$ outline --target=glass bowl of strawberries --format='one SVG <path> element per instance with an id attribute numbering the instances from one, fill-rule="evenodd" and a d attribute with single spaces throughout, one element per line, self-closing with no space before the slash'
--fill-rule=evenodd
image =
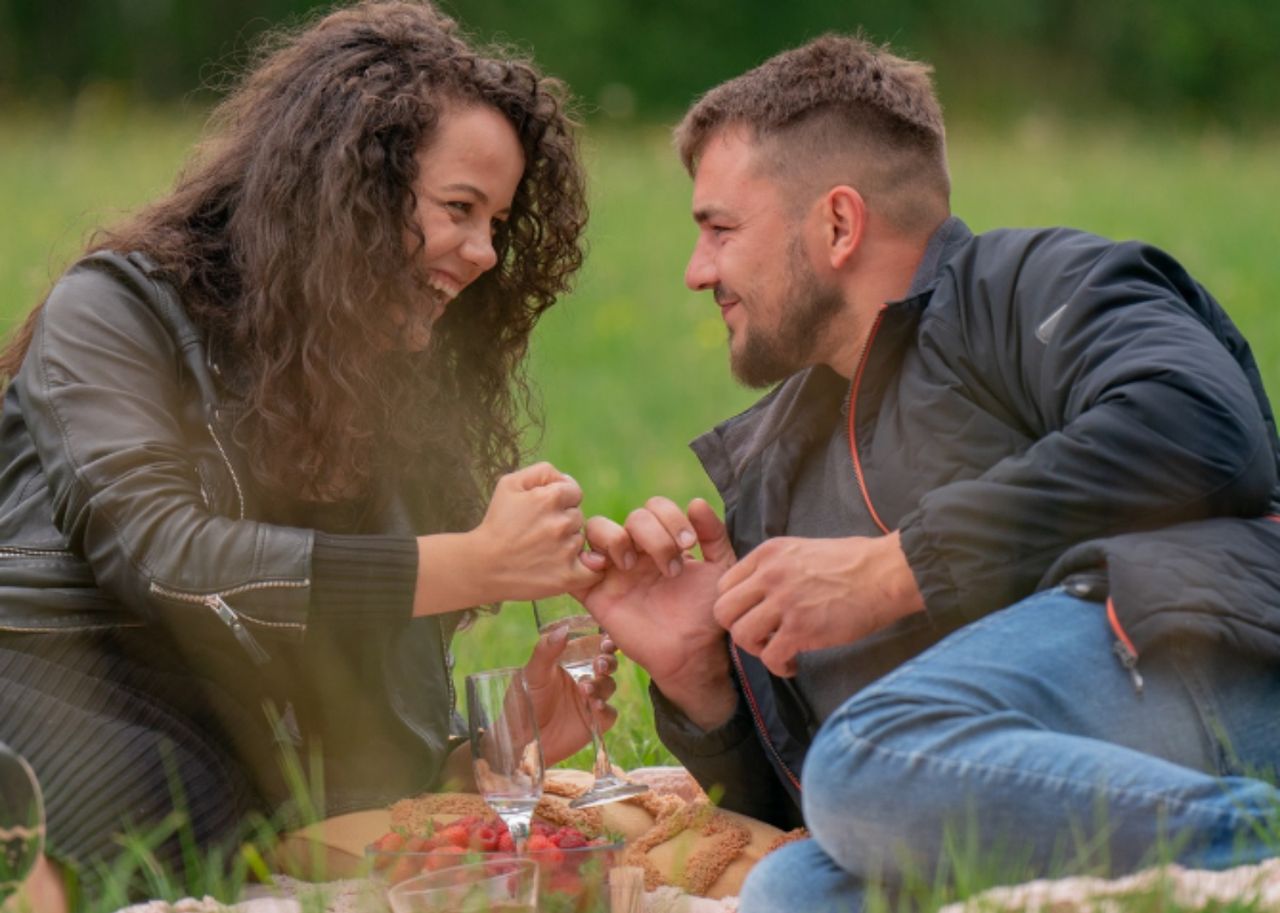
<path id="1" fill-rule="evenodd" d="M 535 818 L 527 846 L 527 856 L 539 864 L 539 911 L 550 913 L 605 913 L 609 910 L 608 873 L 622 858 L 623 841 L 608 834 L 590 837 L 572 826 L 556 826 Z M 514 842 L 501 820 L 473 815 L 429 823 L 425 832 L 411 833 L 403 829 L 390 830 L 366 849 L 375 875 L 391 885 L 419 874 L 460 864 L 515 857 Z"/>

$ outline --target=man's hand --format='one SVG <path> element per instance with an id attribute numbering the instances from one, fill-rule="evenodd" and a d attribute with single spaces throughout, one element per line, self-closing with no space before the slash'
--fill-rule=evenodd
<path id="1" fill-rule="evenodd" d="M 628 656 L 645 668 L 660 691 L 696 724 L 708 730 L 730 718 L 738 701 L 730 673 L 725 633 L 712 614 L 719 579 L 735 559 L 724 525 L 706 502 L 698 499 L 691 503 L 687 514 L 666 498 L 653 498 L 641 509 L 631 512 L 624 527 L 604 517 L 592 517 L 587 524 L 587 539 L 594 551 L 607 555 L 610 563 L 602 582 L 577 596 L 614 642 Z M 701 545 L 702 561 L 685 553 L 695 545 Z"/>
<path id="2" fill-rule="evenodd" d="M 757 656 L 775 675 L 794 675 L 796 653 L 854 642 L 925 606 L 899 542 L 898 532 L 878 538 L 813 539 L 782 537 L 766 541 L 722 575 L 712 614 L 740 647 Z"/>
<path id="3" fill-rule="evenodd" d="M 617 687 L 611 677 L 617 669 L 616 658 L 604 652 L 596 658 L 594 667 L 595 677 L 579 686 L 558 664 L 567 643 L 567 629 L 562 627 L 540 636 L 525 667 L 525 677 L 532 698 L 543 750 L 545 766 L 549 767 L 568 757 L 590 742 L 587 713 L 589 706 L 602 733 L 612 727 L 617 718 L 617 711 L 607 703 Z"/>

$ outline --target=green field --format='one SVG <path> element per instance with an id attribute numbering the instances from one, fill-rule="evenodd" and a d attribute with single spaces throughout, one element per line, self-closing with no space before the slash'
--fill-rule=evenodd
<path id="1" fill-rule="evenodd" d="M 755 395 L 736 387 L 727 374 L 722 324 L 709 296 L 686 291 L 681 278 L 694 233 L 688 214 L 688 181 L 670 150 L 664 129 L 585 130 L 585 149 L 593 181 L 589 255 L 575 292 L 547 315 L 534 337 L 532 369 L 546 409 L 545 433 L 531 451 L 577 477 L 586 492 L 585 510 L 618 518 L 658 492 L 680 501 L 714 494 L 684 444 L 706 427 L 747 405 Z M 1115 125 L 1082 125 L 1030 118 L 1013 128 L 990 129 L 975 121 L 951 125 L 954 208 L 976 231 L 1006 225 L 1070 224 L 1118 238 L 1144 238 L 1171 250 L 1217 296 L 1249 337 L 1270 390 L 1280 390 L 1280 315 L 1272 304 L 1280 285 L 1280 260 L 1273 245 L 1280 225 L 1271 202 L 1280 198 L 1280 138 L 1150 133 Z M 0 312 L 8 327 L 30 306 L 78 249 L 92 226 L 116 217 L 167 187 L 201 125 L 193 115 L 115 110 L 89 103 L 54 115 L 0 114 Z M 527 605 L 513 605 L 497 616 L 482 619 L 457 642 L 459 677 L 477 668 L 523 662 L 534 639 L 534 627 Z M 653 736 L 642 672 L 624 661 L 620 679 L 621 722 L 609 738 L 616 760 L 626 766 L 663 762 L 668 757 Z"/>

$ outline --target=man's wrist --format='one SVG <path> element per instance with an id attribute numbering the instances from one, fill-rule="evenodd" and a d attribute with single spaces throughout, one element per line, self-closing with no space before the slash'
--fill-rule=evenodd
<path id="1" fill-rule="evenodd" d="M 885 617 L 879 627 L 886 627 L 904 617 L 925 610 L 925 604 L 914 574 L 901 544 L 900 532 L 896 530 L 879 541 L 887 554 L 887 562 L 881 566 L 887 569 L 881 583 L 885 597 L 881 604 L 882 611 Z"/>
<path id="2" fill-rule="evenodd" d="M 738 693 L 730 670 L 727 649 L 721 647 L 723 655 L 697 669 L 684 671 L 678 676 L 672 676 L 664 680 L 655 679 L 653 683 L 667 701 L 691 722 L 704 731 L 709 731 L 720 727 L 733 717 L 737 709 Z"/>

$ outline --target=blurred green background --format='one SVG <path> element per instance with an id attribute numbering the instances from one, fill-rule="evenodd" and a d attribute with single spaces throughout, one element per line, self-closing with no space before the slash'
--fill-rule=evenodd
<path id="1" fill-rule="evenodd" d="M 1118 238 L 1142 237 L 1170 250 L 1217 295 L 1250 338 L 1270 389 L 1280 389 L 1280 320 L 1273 302 L 1280 285 L 1275 200 L 1280 199 L 1280 133 L 1272 96 L 1280 78 L 1280 4 L 1034 0 L 960 4 L 929 0 L 775 3 L 708 0 L 452 0 L 447 4 L 479 38 L 507 40 L 533 53 L 545 69 L 568 80 L 583 100 L 583 143 L 592 178 L 588 260 L 574 293 L 548 314 L 535 335 L 531 371 L 542 393 L 546 432 L 529 449 L 574 475 L 586 489 L 586 511 L 621 518 L 651 494 L 715 497 L 684 443 L 756 397 L 734 385 L 726 368 L 723 327 L 710 297 L 687 292 L 681 278 L 694 233 L 688 214 L 688 182 L 669 147 L 668 126 L 701 90 L 823 30 L 864 27 L 872 37 L 933 61 L 949 122 L 955 210 L 978 231 L 1004 225 L 1072 224 Z M 0 316 L 7 328 L 36 301 L 96 226 L 168 188 L 207 111 L 262 28 L 304 15 L 309 4 L 293 0 L 0 0 Z M 458 676 L 477 667 L 522 662 L 533 642 L 533 622 L 526 606 L 514 606 L 460 636 Z M 609 739 L 618 761 L 628 766 L 667 759 L 652 734 L 642 674 L 627 663 L 620 674 L 622 722 Z"/>
<path id="2" fill-rule="evenodd" d="M 938 64 L 943 99 L 953 106 L 980 100 L 986 110 L 1047 104 L 1093 110 L 1102 107 L 1157 117 L 1172 114 L 1242 125 L 1271 104 L 1280 73 L 1275 41 L 1280 31 L 1280 5 L 1259 0 L 970 0 L 896 0 L 892 4 L 870 0 L 632 0 L 438 0 L 477 35 L 532 49 L 549 71 L 568 80 L 592 108 L 610 116 L 668 114 L 685 106 L 694 94 L 777 51 L 827 30 L 865 28 L 871 35 Z M 220 83 L 226 67 L 241 58 L 247 43 L 267 25 L 307 16 L 330 5 L 297 0 L 0 0 L 0 83 L 13 92 L 33 92 L 42 97 L 73 97 L 87 86 L 107 82 L 149 99 L 180 97 Z"/>

